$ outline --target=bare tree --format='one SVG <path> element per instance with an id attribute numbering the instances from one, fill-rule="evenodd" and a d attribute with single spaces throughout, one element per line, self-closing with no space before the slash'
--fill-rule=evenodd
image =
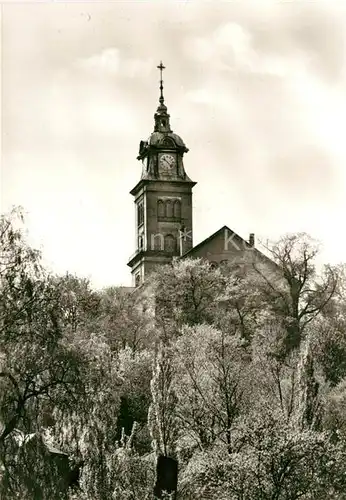
<path id="1" fill-rule="evenodd" d="M 304 337 L 306 326 L 325 310 L 336 292 L 337 286 L 337 271 L 330 266 L 325 266 L 322 272 L 318 273 L 316 267 L 316 257 L 319 251 L 316 243 L 304 233 L 284 237 L 269 248 L 271 256 L 277 267 L 272 272 L 268 272 L 268 268 L 255 262 L 254 267 L 259 277 L 258 286 L 264 298 L 266 303 L 285 328 L 286 333 L 279 356 L 285 357 L 294 349 L 298 347 Z"/>

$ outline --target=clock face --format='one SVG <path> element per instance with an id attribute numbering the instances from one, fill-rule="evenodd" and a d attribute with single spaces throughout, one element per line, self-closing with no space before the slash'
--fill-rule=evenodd
<path id="1" fill-rule="evenodd" d="M 171 172 L 174 167 L 176 163 L 176 160 L 174 156 L 170 154 L 162 154 L 159 159 L 160 165 L 165 171 L 170 172 Z"/>

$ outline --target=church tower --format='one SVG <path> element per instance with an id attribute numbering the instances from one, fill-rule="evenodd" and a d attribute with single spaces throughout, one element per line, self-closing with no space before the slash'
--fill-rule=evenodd
<path id="1" fill-rule="evenodd" d="M 195 184 L 187 175 L 184 168 L 183 157 L 188 150 L 183 141 L 178 135 L 172 132 L 170 125 L 170 116 L 164 101 L 162 72 L 165 68 L 162 63 L 157 67 L 160 71 L 160 92 L 159 105 L 154 116 L 154 130 L 147 141 L 140 141 L 138 160 L 142 161 L 142 172 L 141 179 L 130 192 L 134 197 L 136 212 L 136 233 L 137 247 L 135 253 L 128 262 L 133 278 L 133 284 L 137 286 L 144 281 L 151 272 L 159 265 L 171 263 L 173 257 L 182 255 L 193 247 L 192 230 L 192 189 Z"/>

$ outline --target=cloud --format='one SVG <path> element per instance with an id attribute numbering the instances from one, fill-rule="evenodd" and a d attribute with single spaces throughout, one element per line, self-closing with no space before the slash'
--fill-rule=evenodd
<path id="1" fill-rule="evenodd" d="M 252 75 L 263 75 L 276 76 L 282 78 L 300 72 L 305 67 L 307 60 L 303 52 L 297 53 L 293 50 L 289 56 L 286 54 L 279 54 L 274 50 L 268 48 L 264 51 L 258 50 L 255 43 L 255 39 L 249 30 L 236 23 L 233 22 L 220 24 L 210 35 L 203 37 L 193 37 L 185 40 L 185 52 L 194 61 L 207 65 L 211 74 L 215 74 L 226 71 L 237 75 L 249 77 Z"/>
<path id="2" fill-rule="evenodd" d="M 110 47 L 103 50 L 99 53 L 86 58 L 81 59 L 77 61 L 77 67 L 99 73 L 104 73 L 112 75 L 116 75 L 127 78 L 145 78 L 149 76 L 155 66 L 153 58 L 149 57 L 141 59 L 139 58 L 130 58 L 123 54 L 119 48 Z"/>
<path id="3" fill-rule="evenodd" d="M 186 98 L 195 104 L 207 105 L 218 114 L 218 133 L 212 135 L 210 130 L 205 134 L 214 137 L 215 154 L 220 162 L 227 143 L 237 142 L 236 153 L 251 147 L 252 157 L 248 160 L 243 152 L 233 163 L 232 173 L 241 165 L 241 174 L 247 176 L 256 168 L 265 176 L 269 165 L 279 164 L 276 169 L 287 174 L 275 176 L 272 171 L 275 187 L 285 192 L 294 189 L 293 183 L 287 190 L 286 185 L 295 171 L 297 182 L 301 181 L 306 190 L 295 189 L 295 194 L 302 200 L 306 197 L 318 198 L 321 185 L 332 186 L 336 181 L 337 160 L 346 161 L 346 152 L 341 135 L 345 127 L 345 92 L 331 87 L 321 72 L 322 68 L 328 71 L 331 58 L 335 61 L 339 76 L 343 74 L 345 66 L 337 40 L 342 41 L 345 18 L 340 22 L 335 12 L 318 5 L 302 8 L 296 5 L 283 5 L 272 9 L 268 16 L 264 17 L 264 8 L 261 16 L 257 11 L 257 17 L 247 16 L 243 13 L 230 22 L 223 22 L 203 36 L 187 37 L 184 43 L 185 54 L 197 68 L 202 65 L 209 70 L 200 72 L 200 86 L 187 93 Z M 298 170 L 290 166 L 290 161 L 298 162 L 301 170 L 304 164 L 297 161 L 300 153 L 306 162 L 309 157 L 309 165 L 317 164 L 308 189 L 304 175 L 300 179 Z M 330 33 L 332 41 L 331 47 L 320 50 L 319 33 L 323 33 L 322 38 L 327 46 L 326 34 Z M 317 144 L 323 153 L 323 170 L 315 149 Z"/>
<path id="4" fill-rule="evenodd" d="M 89 69 L 96 71 L 101 71 L 106 72 L 112 74 L 116 74 L 119 72 L 120 62 L 120 53 L 119 49 L 115 48 L 108 48 L 104 50 L 99 54 L 81 60 L 77 62 L 82 68 Z"/>

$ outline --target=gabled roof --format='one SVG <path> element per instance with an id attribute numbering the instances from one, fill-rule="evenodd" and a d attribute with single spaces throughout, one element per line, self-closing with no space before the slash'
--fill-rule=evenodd
<path id="1" fill-rule="evenodd" d="M 233 237 L 237 241 L 244 245 L 244 249 L 250 249 L 255 252 L 256 257 L 258 257 L 263 261 L 277 269 L 280 267 L 272 260 L 270 258 L 255 247 L 254 247 L 247 241 L 232 230 L 228 226 L 224 225 L 218 230 L 198 244 L 181 256 L 180 258 L 184 258 L 192 256 L 195 251 L 200 249 L 214 239 L 218 237 L 222 234 L 227 230 Z"/>
<path id="2" fill-rule="evenodd" d="M 221 227 L 221 228 L 211 235 L 184 254 L 180 257 L 186 257 L 188 256 L 196 250 L 199 249 L 219 235 L 226 230 L 227 230 L 232 234 L 234 234 L 235 238 L 239 239 L 240 240 L 249 248 L 251 248 L 250 244 L 236 233 L 229 228 L 229 227 L 225 225 Z"/>

